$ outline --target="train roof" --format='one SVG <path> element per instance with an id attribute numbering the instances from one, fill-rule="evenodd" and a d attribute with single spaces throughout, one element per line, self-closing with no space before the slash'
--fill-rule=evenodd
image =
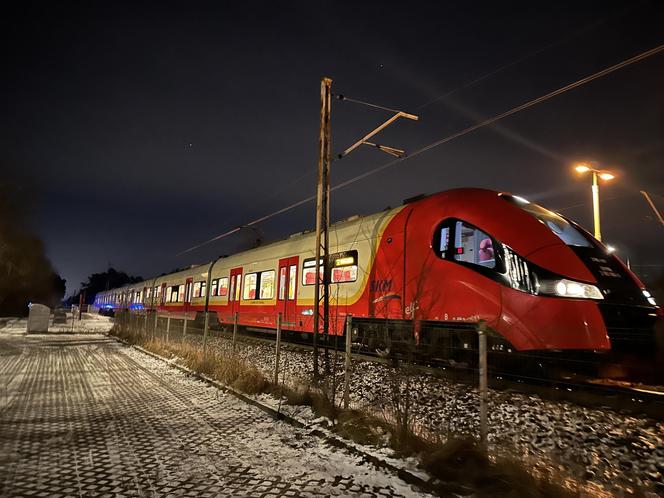
<path id="1" fill-rule="evenodd" d="M 456 188 L 428 195 L 420 195 L 404 200 L 403 205 L 396 208 L 387 208 L 381 211 L 365 215 L 354 215 L 333 223 L 330 228 L 332 238 L 340 234 L 349 233 L 346 229 L 358 225 L 368 224 L 370 226 L 385 218 L 395 214 L 406 206 L 424 206 L 429 205 L 450 208 L 454 206 L 461 207 L 460 212 L 468 213 L 471 219 L 481 215 L 478 204 L 486 203 L 504 213 L 508 211 L 516 215 L 515 209 L 522 211 L 517 207 L 498 200 L 502 196 L 511 194 L 494 190 L 479 188 Z M 254 258 L 257 262 L 261 260 L 262 253 L 268 253 L 278 247 L 285 245 L 297 246 L 315 236 L 314 230 L 304 230 L 264 245 L 218 258 L 216 261 L 231 260 L 241 255 L 249 259 Z M 110 291 L 113 291 L 141 288 L 161 282 L 206 273 L 211 262 L 207 262 L 172 273 L 158 276 L 134 284 L 130 284 Z M 484 215 L 486 226 L 500 238 L 501 234 L 510 234 L 507 239 L 518 240 L 523 238 L 513 236 L 514 227 L 506 226 L 504 222 L 494 216 L 495 211 L 490 210 L 490 216 Z M 533 250 L 529 240 L 524 243 L 517 243 L 527 254 Z M 343 240 L 331 241 L 331 247 L 335 243 L 342 244 Z M 550 240 L 557 241 L 554 235 Z M 553 233 L 546 233 L 551 237 Z M 312 256 L 314 249 L 312 244 Z"/>

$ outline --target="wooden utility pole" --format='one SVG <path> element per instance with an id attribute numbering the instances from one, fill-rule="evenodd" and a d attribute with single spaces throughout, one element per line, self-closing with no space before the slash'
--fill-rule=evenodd
<path id="1" fill-rule="evenodd" d="M 316 237 L 316 284 L 314 292 L 313 323 L 314 327 L 313 346 L 313 369 L 315 378 L 319 378 L 318 351 L 318 337 L 321 330 L 326 339 L 329 331 L 329 272 L 327 271 L 329 239 L 329 219 L 330 205 L 329 201 L 330 185 L 331 135 L 330 115 L 331 111 L 331 78 L 324 77 L 321 81 L 321 102 L 318 169 L 317 182 Z M 323 309 L 321 314 L 321 304 Z"/>
<path id="2" fill-rule="evenodd" d="M 326 340 L 325 345 L 326 373 L 329 373 L 329 354 L 328 350 L 329 324 L 329 291 L 330 287 L 329 254 L 330 200 L 331 126 L 331 91 L 332 79 L 325 77 L 321 81 L 321 102 L 317 191 L 316 228 L 316 282 L 314 294 L 313 313 L 313 370 L 315 379 L 320 379 L 318 346 L 319 334 L 322 332 Z M 418 116 L 349 98 L 337 94 L 336 98 L 380 109 L 394 113 L 389 119 L 362 138 L 337 157 L 341 159 L 346 156 L 361 145 L 368 145 L 396 157 L 405 157 L 405 151 L 384 145 L 367 141 L 401 118 L 418 121 Z"/>

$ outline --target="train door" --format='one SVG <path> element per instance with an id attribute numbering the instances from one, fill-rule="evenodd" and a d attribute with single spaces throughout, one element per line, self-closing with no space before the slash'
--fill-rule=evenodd
<path id="1" fill-rule="evenodd" d="M 165 303 L 166 301 L 167 285 L 164 281 L 164 283 L 162 283 L 161 288 L 160 303 L 159 301 L 160 306 L 163 306 Z"/>
<path id="2" fill-rule="evenodd" d="M 229 309 L 232 315 L 233 314 L 240 311 L 240 302 L 242 279 L 242 267 L 238 268 L 232 269 L 230 271 L 229 296 Z"/>
<path id="3" fill-rule="evenodd" d="M 184 304 L 183 308 L 185 312 L 189 312 L 191 305 L 192 290 L 193 282 L 193 277 L 191 277 L 186 279 L 185 288 L 184 300 Z"/>
<path id="4" fill-rule="evenodd" d="M 279 260 L 278 286 L 277 303 L 277 311 L 282 313 L 282 324 L 285 328 L 294 329 L 297 325 L 297 309 L 296 302 L 297 290 L 298 256 L 287 258 Z"/>

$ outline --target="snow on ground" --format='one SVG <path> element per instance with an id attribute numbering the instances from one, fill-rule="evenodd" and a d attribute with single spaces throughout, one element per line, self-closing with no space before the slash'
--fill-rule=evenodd
<path id="1" fill-rule="evenodd" d="M 589 485 L 591 489 L 621 494 L 634 487 L 656 490 L 657 494 L 664 496 L 664 422 L 621 414 L 613 411 L 582 407 L 571 403 L 542 400 L 538 396 L 512 392 L 490 391 L 489 410 L 489 439 L 493 452 L 518 458 L 547 476 L 562 469 L 570 476 Z M 350 393 L 352 405 L 380 414 L 388 414 L 396 391 L 408 389 L 412 397 L 411 411 L 417 428 L 426 435 L 444 440 L 451 436 L 467 435 L 479 437 L 478 391 L 467 385 L 419 373 L 409 377 L 407 389 L 403 375 L 395 377 L 393 369 L 382 363 L 354 359 Z M 310 382 L 312 370 L 310 352 L 293 348 L 285 344 L 281 354 L 281 368 L 286 382 L 295 385 Z M 275 356 L 273 344 L 241 337 L 236 348 L 237 353 L 264 372 L 269 379 L 273 377 Z M 232 351 L 231 341 L 225 335 L 210 336 L 209 346 L 228 353 Z M 338 386 L 342 385 L 343 367 L 341 357 L 338 369 Z M 201 342 L 201 336 L 193 334 L 186 337 L 190 342 Z"/>
<path id="2" fill-rule="evenodd" d="M 307 429 L 299 429 L 273 419 L 261 410 L 179 371 L 159 360 L 100 335 L 90 334 L 21 334 L 6 328 L 0 329 L 0 385 L 12 387 L 5 392 L 0 423 L 6 430 L 0 440 L 0 495 L 27 495 L 39 492 L 44 495 L 225 496 L 424 496 L 391 473 L 381 470 L 346 451 L 330 447 Z"/>
<path id="3" fill-rule="evenodd" d="M 110 331 L 113 326 L 113 321 L 111 318 L 93 313 L 82 313 L 81 319 L 76 318 L 72 319 L 72 313 L 67 311 L 64 322 L 59 322 L 52 314 L 49 324 L 49 333 L 75 333 L 79 334 L 90 333 L 105 333 Z M 23 317 L 6 317 L 0 319 L 0 333 L 26 333 L 27 329 L 27 318 Z"/>
<path id="4" fill-rule="evenodd" d="M 226 460 L 225 464 L 230 466 L 243 463 L 252 467 L 264 468 L 288 481 L 297 479 L 302 476 L 305 469 L 307 479 L 322 482 L 318 492 L 325 494 L 339 494 L 331 485 L 337 476 L 356 476 L 363 485 L 381 488 L 390 487 L 398 494 L 409 496 L 424 496 L 412 491 L 411 487 L 396 477 L 363 461 L 361 457 L 350 455 L 344 451 L 327 446 L 317 437 L 309 435 L 307 428 L 299 429 L 265 416 L 257 422 L 243 425 L 236 437 L 226 439 L 226 443 L 234 448 L 235 452 L 241 456 L 241 461 Z M 146 365 L 152 372 L 167 376 L 170 385 L 181 386 L 184 390 L 192 383 L 200 382 L 175 370 L 165 371 L 165 363 L 135 350 L 127 349 L 124 353 L 136 361 Z M 234 411 L 245 411 L 248 405 L 237 398 L 211 387 L 208 392 L 218 400 L 223 399 L 224 409 Z M 194 401 L 205 405 L 206 401 Z"/>

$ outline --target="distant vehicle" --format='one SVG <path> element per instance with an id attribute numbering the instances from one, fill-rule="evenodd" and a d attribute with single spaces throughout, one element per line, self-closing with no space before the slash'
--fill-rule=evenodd
<path id="1" fill-rule="evenodd" d="M 513 351 L 570 350 L 607 350 L 618 344 L 646 345 L 653 340 L 653 326 L 663 312 L 636 276 L 598 240 L 567 218 L 512 194 L 472 188 L 447 191 L 414 200 L 397 208 L 362 217 L 353 217 L 335 224 L 330 229 L 331 254 L 326 268 L 331 282 L 330 334 L 343 335 L 346 314 L 353 315 L 354 335 L 370 348 L 382 350 L 409 339 L 421 350 L 443 357 L 453 355 L 455 350 L 466 348 L 473 335 L 468 330 L 481 319 L 490 327 L 490 348 Z M 94 304 L 103 309 L 148 309 L 194 320 L 198 314 L 209 310 L 221 324 L 232 324 L 236 312 L 241 327 L 274 329 L 277 312 L 282 312 L 282 329 L 305 334 L 312 333 L 314 288 L 316 277 L 314 232 L 294 234 L 286 239 L 175 273 L 98 294 Z"/>

